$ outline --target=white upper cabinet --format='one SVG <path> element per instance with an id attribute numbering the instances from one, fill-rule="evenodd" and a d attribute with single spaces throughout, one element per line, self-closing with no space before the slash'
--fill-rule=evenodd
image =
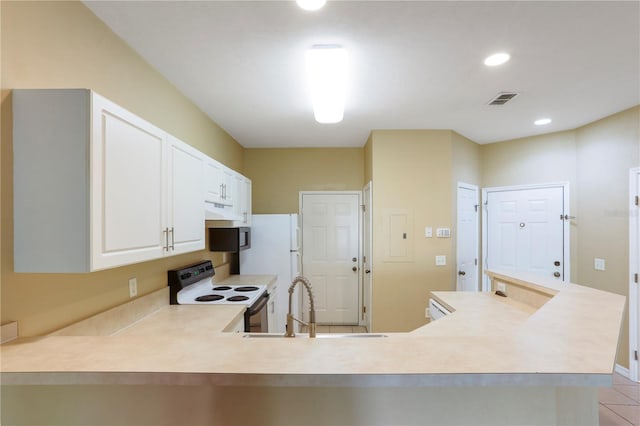
<path id="1" fill-rule="evenodd" d="M 250 223 L 251 209 L 251 181 L 242 175 L 211 158 L 205 157 L 205 196 L 206 214 L 205 218 L 208 220 L 215 220 L 234 221 L 233 226 L 245 226 Z"/>
<path id="2" fill-rule="evenodd" d="M 206 190 L 205 197 L 205 202 L 211 203 L 222 204 L 222 192 L 223 188 L 222 171 L 224 166 L 215 160 L 207 157 L 205 161 L 205 186 Z"/>
<path id="3" fill-rule="evenodd" d="M 101 96 L 85 89 L 54 89 L 50 90 L 13 90 L 14 127 L 14 271 L 19 272 L 87 272 L 150 260 L 204 248 L 204 157 L 196 150 L 172 137 L 165 132 Z"/>
<path id="4" fill-rule="evenodd" d="M 168 134 L 168 191 L 168 235 L 169 241 L 168 250 L 173 254 L 184 253 L 204 249 L 205 245 L 204 208 L 204 155 L 187 144 Z"/>
<path id="5" fill-rule="evenodd" d="M 238 174 L 235 176 L 236 183 L 235 187 L 236 191 L 236 195 L 234 208 L 235 214 L 241 218 L 237 221 L 237 225 L 242 226 L 249 226 L 251 223 L 251 180 L 242 175 Z"/>

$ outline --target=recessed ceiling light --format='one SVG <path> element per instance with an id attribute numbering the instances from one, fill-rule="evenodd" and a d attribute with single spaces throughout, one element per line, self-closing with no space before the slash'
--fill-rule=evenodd
<path id="1" fill-rule="evenodd" d="M 311 11 L 317 10 L 321 8 L 326 4 L 326 0 L 296 0 L 296 2 L 300 8 Z"/>
<path id="2" fill-rule="evenodd" d="M 553 121 L 549 118 L 542 118 L 535 121 L 534 120 L 534 124 L 539 126 L 546 125 L 552 122 Z"/>
<path id="3" fill-rule="evenodd" d="M 510 55 L 506 53 L 497 53 L 492 55 L 485 58 L 484 63 L 487 66 L 495 66 L 500 65 L 505 63 L 510 60 Z"/>
<path id="4" fill-rule="evenodd" d="M 343 120 L 348 64 L 348 55 L 346 50 L 340 46 L 334 45 L 316 45 L 306 51 L 307 72 L 315 118 L 318 123 L 337 123 Z"/>

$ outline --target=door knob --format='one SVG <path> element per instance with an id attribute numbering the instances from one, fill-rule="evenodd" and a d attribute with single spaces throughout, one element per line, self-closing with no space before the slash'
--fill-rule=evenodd
<path id="1" fill-rule="evenodd" d="M 554 277 L 559 278 L 561 276 L 560 272 L 554 272 Z"/>
<path id="2" fill-rule="evenodd" d="M 367 274 L 368 274 L 372 271 L 370 269 L 366 269 L 365 272 Z"/>
<path id="3" fill-rule="evenodd" d="M 464 271 L 458 271 L 458 275 L 462 276 L 466 275 L 466 272 Z"/>
<path id="4" fill-rule="evenodd" d="M 353 266 L 352 269 L 352 271 L 356 272 L 358 268 L 355 266 Z"/>

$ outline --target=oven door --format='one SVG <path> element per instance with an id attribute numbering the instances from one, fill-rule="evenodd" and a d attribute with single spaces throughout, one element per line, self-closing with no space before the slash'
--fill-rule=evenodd
<path id="1" fill-rule="evenodd" d="M 244 319 L 245 327 L 245 332 L 258 333 L 268 333 L 268 310 L 267 306 L 269 299 L 269 293 L 266 291 L 257 299 L 255 303 L 246 310 Z"/>

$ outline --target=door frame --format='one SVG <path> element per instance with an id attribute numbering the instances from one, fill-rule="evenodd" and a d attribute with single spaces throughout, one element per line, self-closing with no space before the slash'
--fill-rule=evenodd
<path id="1" fill-rule="evenodd" d="M 457 273 L 460 269 L 459 259 L 460 259 L 459 228 L 460 207 L 458 204 L 458 191 L 461 189 L 466 189 L 475 191 L 476 213 L 476 222 L 474 251 L 476 260 L 475 267 L 476 287 L 477 291 L 481 291 L 480 268 L 479 242 L 480 230 L 480 191 L 478 185 L 469 184 L 462 182 L 458 182 L 456 188 L 456 269 L 455 274 L 456 290 L 458 290 L 458 277 Z"/>
<path id="2" fill-rule="evenodd" d="M 563 188 L 563 210 L 565 215 L 570 216 L 570 196 L 569 192 L 570 188 L 569 182 L 563 182 L 540 184 L 531 184 L 482 188 L 482 265 L 483 271 L 487 270 L 487 258 L 488 250 L 487 243 L 488 216 L 486 213 L 487 199 L 489 192 L 498 192 L 539 189 Z M 565 270 L 564 281 L 569 282 L 571 273 L 570 254 L 570 226 L 566 226 L 569 222 L 564 219 L 563 236 L 563 253 Z M 482 291 L 491 291 L 490 285 L 490 281 L 487 276 L 483 274 L 482 281 Z"/>
<path id="3" fill-rule="evenodd" d="M 640 318 L 639 313 L 639 294 L 638 285 L 635 281 L 635 274 L 640 272 L 640 229 L 639 218 L 640 208 L 636 205 L 635 200 L 640 193 L 640 188 L 638 182 L 640 175 L 640 167 L 630 169 L 629 176 L 629 192 L 630 190 L 629 202 L 629 294 L 629 379 L 637 382 L 640 381 L 640 368 L 639 361 L 635 359 L 634 352 L 638 350 Z"/>
<path id="4" fill-rule="evenodd" d="M 358 199 L 357 203 L 359 207 L 359 212 L 362 212 L 362 191 L 356 190 L 334 191 L 329 190 L 325 191 L 319 190 L 321 191 L 299 191 L 299 222 L 301 239 L 300 242 L 302 248 L 304 244 L 304 232 L 303 197 L 305 195 L 357 195 Z M 358 261 L 357 265 L 358 296 L 358 304 L 357 308 L 358 312 L 358 326 L 360 323 L 363 303 L 362 296 L 363 292 L 362 263 L 363 248 L 362 239 L 362 214 L 357 214 L 358 226 Z M 304 263 L 303 261 L 301 267 L 303 277 L 305 274 L 304 267 Z M 302 298 L 302 292 L 300 292 L 301 296 Z M 302 302 L 300 306 L 302 309 Z M 301 313 L 304 317 L 304 313 Z"/>

